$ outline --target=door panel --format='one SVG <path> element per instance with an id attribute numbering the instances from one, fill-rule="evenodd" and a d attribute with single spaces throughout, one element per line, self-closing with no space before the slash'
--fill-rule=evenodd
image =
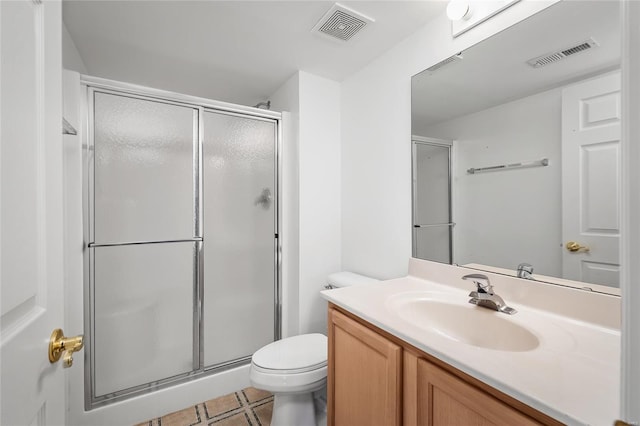
<path id="1" fill-rule="evenodd" d="M 402 348 L 389 340 L 333 309 L 329 309 L 329 341 L 327 394 L 329 402 L 327 424 L 331 426 L 363 425 L 400 425 L 402 415 L 401 388 Z"/>
<path id="2" fill-rule="evenodd" d="M 274 243 L 276 211 L 275 157 L 276 153 L 276 126 L 274 121 L 243 117 L 208 111 L 204 113 L 203 174 L 204 279 L 204 366 L 210 366 L 252 355 L 256 350 L 275 339 L 275 278 Z"/>
<path id="3" fill-rule="evenodd" d="M 563 277 L 572 280 L 619 287 L 619 246 L 620 242 L 621 170 L 620 138 L 621 132 L 620 72 L 615 72 L 567 87 L 562 93 L 562 129 L 563 245 L 570 241 L 574 241 L 587 248 L 572 252 L 563 248 Z"/>
<path id="4" fill-rule="evenodd" d="M 619 210 L 615 207 L 620 201 L 619 197 L 620 191 L 618 174 L 620 154 L 619 149 L 619 140 L 600 143 L 595 143 L 587 146 L 583 146 L 580 152 L 581 160 L 581 196 L 583 216 L 581 232 L 586 233 L 596 233 L 618 235 L 620 224 Z"/>
<path id="5" fill-rule="evenodd" d="M 417 410 L 416 421 L 417 425 L 434 426 L 447 426 L 470 425 L 482 426 L 499 425 L 507 426 L 511 425 L 532 426 L 540 423 L 466 382 L 445 371 L 424 359 L 417 359 Z"/>
<path id="6" fill-rule="evenodd" d="M 0 254 L 1 286 L 0 323 L 1 394 L 0 425 L 65 424 L 65 384 L 61 363 L 51 364 L 47 356 L 49 339 L 53 329 L 63 326 L 62 211 L 62 184 L 61 43 L 61 2 L 22 1 L 0 2 L 0 83 L 2 91 L 1 104 L 1 213 L 0 218 L 1 249 Z M 64 330 L 77 333 L 81 330 Z"/>
<path id="7" fill-rule="evenodd" d="M 94 361 L 94 384 L 96 397 L 191 371 L 193 367 L 193 335 L 194 265 L 196 242 L 181 242 L 179 243 L 145 244 L 125 246 L 98 247 L 91 249 L 94 257 L 93 313 L 92 354 Z"/>
<path id="8" fill-rule="evenodd" d="M 155 241 L 189 239 L 194 237 L 194 154 L 197 141 L 197 109 L 109 93 L 95 92 L 94 103 L 94 230 L 93 241 L 100 244 L 141 241 Z"/>

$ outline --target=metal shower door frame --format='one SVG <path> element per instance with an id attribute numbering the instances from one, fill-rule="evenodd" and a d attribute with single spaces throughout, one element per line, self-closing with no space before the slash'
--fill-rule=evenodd
<path id="1" fill-rule="evenodd" d="M 203 140 L 204 134 L 203 117 L 205 110 L 230 115 L 273 122 L 275 126 L 274 135 L 275 146 L 274 185 L 274 340 L 281 339 L 282 315 L 281 256 L 281 207 L 280 190 L 282 182 L 282 120 L 281 113 L 238 105 L 89 76 L 81 75 L 82 98 L 83 124 L 85 128 L 83 146 L 83 246 L 84 258 L 83 285 L 85 349 L 84 358 L 85 411 L 112 403 L 206 376 L 250 362 L 251 356 L 241 358 L 205 368 L 203 348 L 204 328 L 203 314 L 204 274 L 203 231 L 202 227 L 203 219 Z M 192 239 L 148 242 L 135 241 L 122 244 L 94 244 L 94 140 L 94 97 L 97 92 L 179 106 L 194 109 L 193 184 L 194 222 Z M 192 242 L 194 246 L 193 259 L 194 263 L 193 356 L 193 367 L 191 371 L 96 397 L 94 383 L 95 372 L 92 309 L 94 305 L 94 260 L 93 251 L 95 247 L 149 243 L 166 243 L 170 242 Z"/>

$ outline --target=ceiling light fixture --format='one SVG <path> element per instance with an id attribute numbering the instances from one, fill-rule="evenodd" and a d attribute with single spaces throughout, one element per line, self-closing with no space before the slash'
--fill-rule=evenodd
<path id="1" fill-rule="evenodd" d="M 452 34 L 454 38 L 489 19 L 521 0 L 450 0 L 447 6 L 447 17 L 451 20 L 452 30 Z"/>
<path id="2" fill-rule="evenodd" d="M 470 2 L 467 0 L 450 0 L 448 4 L 446 13 L 449 19 L 453 21 L 467 20 L 473 15 L 473 11 Z"/>

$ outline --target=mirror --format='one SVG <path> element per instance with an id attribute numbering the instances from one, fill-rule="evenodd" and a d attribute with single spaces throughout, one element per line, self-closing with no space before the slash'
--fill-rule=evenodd
<path id="1" fill-rule="evenodd" d="M 413 257 L 474 267 L 479 269 L 613 293 L 617 292 L 619 277 L 620 197 L 620 6 L 616 1 L 561 2 L 413 76 L 412 84 Z"/>

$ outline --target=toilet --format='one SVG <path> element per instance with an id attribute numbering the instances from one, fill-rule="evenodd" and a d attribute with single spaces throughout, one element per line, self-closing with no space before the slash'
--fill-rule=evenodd
<path id="1" fill-rule="evenodd" d="M 250 373 L 251 384 L 256 388 L 274 393 L 274 405 L 271 426 L 316 426 L 316 411 L 314 403 L 313 392 L 320 390 L 326 385 L 327 371 L 327 338 L 324 334 L 314 333 L 289 337 L 269 344 L 255 352 L 252 358 Z M 349 272 L 341 272 L 329 275 L 326 289 L 358 285 L 364 285 L 378 282 L 378 280 Z"/>

